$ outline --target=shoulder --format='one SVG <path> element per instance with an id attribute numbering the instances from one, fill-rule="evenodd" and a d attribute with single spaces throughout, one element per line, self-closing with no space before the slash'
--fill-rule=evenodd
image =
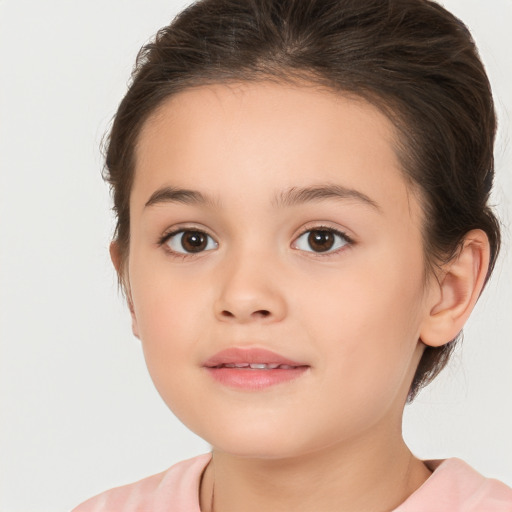
<path id="1" fill-rule="evenodd" d="M 512 512 L 512 489 L 497 480 L 484 477 L 460 459 L 453 458 L 442 461 L 427 461 L 426 464 L 433 472 L 430 478 L 398 508 L 394 512 L 429 512 L 433 510 L 437 512 Z"/>
<path id="2" fill-rule="evenodd" d="M 110 512 L 114 511 L 145 512 L 158 512 L 169 509 L 169 505 L 173 504 L 173 509 L 185 512 L 199 512 L 198 493 L 201 474 L 211 458 L 211 454 L 205 454 L 178 463 L 161 473 L 143 479 L 137 482 L 109 490 L 90 499 L 75 508 L 72 512 Z"/>

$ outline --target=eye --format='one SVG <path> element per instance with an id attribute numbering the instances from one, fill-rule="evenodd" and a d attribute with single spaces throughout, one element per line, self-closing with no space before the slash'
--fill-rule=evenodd
<path id="1" fill-rule="evenodd" d="M 164 243 L 166 243 L 172 252 L 185 254 L 196 253 L 212 250 L 218 248 L 218 243 L 210 236 L 204 232 L 196 230 L 180 230 L 166 236 Z"/>
<path id="2" fill-rule="evenodd" d="M 306 231 L 295 240 L 292 247 L 303 251 L 320 253 L 333 252 L 343 247 L 351 242 L 348 236 L 341 232 L 330 228 L 318 228 Z"/>

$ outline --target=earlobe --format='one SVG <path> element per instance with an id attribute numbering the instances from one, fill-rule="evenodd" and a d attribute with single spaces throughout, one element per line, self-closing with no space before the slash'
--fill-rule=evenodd
<path id="1" fill-rule="evenodd" d="M 109 249 L 111 260 L 115 268 L 118 275 L 119 281 L 124 290 L 132 321 L 132 333 L 139 339 L 138 326 L 130 290 L 126 277 L 121 252 L 117 241 L 112 241 Z"/>
<path id="2" fill-rule="evenodd" d="M 132 332 L 135 337 L 139 339 L 140 339 L 138 328 L 137 320 L 133 309 L 133 304 L 129 301 L 128 303 L 131 315 L 132 323 Z"/>
<path id="3" fill-rule="evenodd" d="M 120 250 L 119 245 L 117 241 L 112 241 L 110 244 L 109 250 L 111 259 L 112 262 L 119 277 L 120 275 L 121 277 L 122 267 L 122 262 Z"/>
<path id="4" fill-rule="evenodd" d="M 445 265 L 437 283 L 435 283 L 436 290 L 432 295 L 433 299 L 431 304 L 427 305 L 429 310 L 422 326 L 420 337 L 424 344 L 434 347 L 439 347 L 451 341 L 459 334 L 475 305 L 484 285 L 489 263 L 490 251 L 487 235 L 481 230 L 472 230 L 466 236 L 456 256 Z"/>

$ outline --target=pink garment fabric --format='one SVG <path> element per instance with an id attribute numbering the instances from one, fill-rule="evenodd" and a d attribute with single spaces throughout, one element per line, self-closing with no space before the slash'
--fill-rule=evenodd
<path id="1" fill-rule="evenodd" d="M 425 463 L 433 472 L 426 482 L 401 505 L 392 512 L 512 512 L 512 489 L 498 480 L 485 478 L 462 460 L 454 458 L 436 461 L 425 461 Z"/>
<path id="2" fill-rule="evenodd" d="M 485 478 L 460 459 L 453 458 L 442 461 L 431 461 L 425 463 L 434 472 L 429 479 L 400 506 L 393 512 L 512 512 L 512 489 L 497 480 Z M 107 491 L 85 502 L 71 512 L 200 512 L 199 503 L 199 486 L 202 473 L 211 458 L 210 453 L 177 463 L 166 471 L 134 483 Z"/>

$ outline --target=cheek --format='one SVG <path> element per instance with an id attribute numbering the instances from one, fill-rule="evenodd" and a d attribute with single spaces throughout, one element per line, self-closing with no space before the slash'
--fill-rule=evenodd
<path id="1" fill-rule="evenodd" d="M 322 291 L 313 294 L 306 307 L 302 306 L 297 317 L 303 319 L 303 327 L 309 338 L 323 345 L 323 351 L 332 355 L 329 361 L 333 379 L 351 383 L 359 392 L 354 394 L 360 399 L 362 395 L 372 395 L 384 400 L 394 396 L 408 378 L 415 363 L 414 359 L 418 343 L 423 307 L 423 286 L 421 265 L 405 258 L 395 265 L 390 264 L 397 258 L 385 258 L 383 253 L 371 263 L 359 268 L 347 268 L 337 276 L 317 284 L 317 289 Z"/>
<path id="2" fill-rule="evenodd" d="M 413 259 L 384 251 L 380 251 L 363 262 L 354 257 L 348 264 L 338 269 L 333 269 L 330 273 L 318 274 L 306 282 L 307 290 L 297 291 L 289 295 L 297 298 L 297 305 L 300 309 L 299 314 L 319 319 L 315 322 L 309 322 L 322 329 L 363 342 L 366 338 L 363 334 L 373 332 L 386 340 L 386 333 L 393 333 L 400 337 L 413 330 L 420 318 L 423 305 L 423 279 L 421 255 Z"/>
<path id="3" fill-rule="evenodd" d="M 197 320 L 207 316 L 208 286 L 198 280 L 181 278 L 170 272 L 168 266 L 154 261 L 150 264 L 145 263 L 150 258 L 139 257 L 135 254 L 130 263 L 130 283 L 137 326 L 149 371 L 158 389 L 174 389 L 173 383 L 177 380 L 184 367 L 183 361 L 191 362 L 191 358 L 197 357 L 195 349 L 200 340 L 204 335 L 205 324 Z"/>
<path id="4" fill-rule="evenodd" d="M 197 381 L 197 369 L 200 363 L 197 348 L 204 335 L 204 326 L 197 319 L 203 317 L 201 301 L 190 287 L 182 289 L 174 282 L 172 287 L 164 280 L 159 280 L 151 285 L 140 285 L 135 293 L 134 304 L 142 347 L 147 368 L 155 387 L 166 404 L 186 425 L 193 424 L 194 419 L 201 416 L 201 409 L 198 405 L 197 397 L 202 395 L 201 389 L 196 389 Z"/>
<path id="5" fill-rule="evenodd" d="M 135 251 L 130 257 L 129 271 L 130 285 L 135 313 L 142 341 L 150 343 L 168 340 L 179 335 L 182 330 L 192 329 L 198 326 L 197 322 L 190 321 L 202 307 L 205 296 L 205 288 L 204 283 L 190 275 L 177 274 L 169 264 L 165 257 L 157 257 L 148 251 Z"/>

